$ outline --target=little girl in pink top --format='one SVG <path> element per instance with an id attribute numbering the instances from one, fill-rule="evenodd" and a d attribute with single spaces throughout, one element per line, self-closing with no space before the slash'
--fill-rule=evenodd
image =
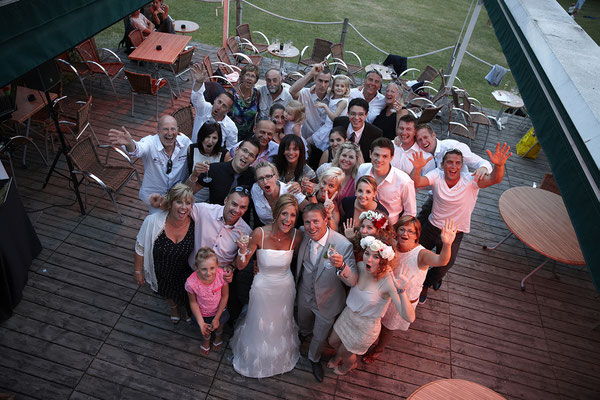
<path id="1" fill-rule="evenodd" d="M 224 274 L 224 270 L 218 266 L 216 254 L 211 248 L 201 248 L 196 255 L 195 260 L 195 267 L 196 271 L 189 276 L 185 284 L 185 289 L 188 293 L 191 309 L 194 317 L 200 328 L 204 340 L 201 346 L 201 350 L 202 354 L 207 355 L 210 350 L 210 345 L 211 333 L 215 331 L 215 337 L 213 343 L 213 350 L 218 351 L 223 344 L 222 337 L 223 328 L 229 317 L 226 307 L 229 293 L 228 285 L 223 278 Z"/>

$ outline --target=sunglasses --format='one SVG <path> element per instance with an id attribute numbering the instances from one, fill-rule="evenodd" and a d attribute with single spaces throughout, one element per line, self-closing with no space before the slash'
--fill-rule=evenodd
<path id="1" fill-rule="evenodd" d="M 249 196 L 250 194 L 249 190 L 246 188 L 241 186 L 237 186 L 231 190 L 231 193 L 237 192 L 241 192 Z"/>
<path id="2" fill-rule="evenodd" d="M 170 158 L 167 162 L 167 167 L 166 174 L 170 174 L 172 170 L 173 164 L 171 159 Z"/>

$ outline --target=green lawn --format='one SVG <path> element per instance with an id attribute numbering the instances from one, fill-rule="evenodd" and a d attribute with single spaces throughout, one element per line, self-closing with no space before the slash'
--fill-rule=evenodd
<path id="1" fill-rule="evenodd" d="M 346 17 L 368 39 L 386 52 L 406 56 L 412 56 L 454 45 L 472 0 L 395 0 L 382 0 L 367 3 L 356 0 L 331 0 L 326 2 L 311 0 L 293 0 L 278 2 L 262 0 L 253 0 L 252 3 L 277 14 L 296 19 L 311 21 L 341 21 Z M 295 46 L 301 49 L 306 45 L 311 46 L 314 38 L 319 37 L 338 42 L 341 35 L 342 25 L 311 25 L 287 21 L 271 16 L 244 4 L 242 21 L 249 23 L 252 30 L 262 31 L 267 37 L 293 41 Z M 219 16 L 215 16 L 215 9 L 221 3 L 203 2 L 196 0 L 168 0 L 172 18 L 192 20 L 200 24 L 200 29 L 192 35 L 194 41 L 219 46 L 222 39 L 222 9 L 218 10 Z M 508 67 L 492 27 L 487 24 L 488 18 L 484 7 L 479 17 L 468 50 L 488 62 Z M 495 89 L 488 85 L 484 78 L 491 68 L 466 54 L 458 75 L 471 95 L 479 99 L 485 106 L 495 108 L 496 104 L 489 93 Z M 374 62 L 381 63 L 386 56 L 369 45 L 349 27 L 345 48 L 359 53 L 364 65 Z M 577 21 L 598 42 L 598 20 L 586 19 L 583 15 L 599 15 L 600 1 L 587 0 Z M 422 69 L 426 64 L 445 69 L 452 50 L 408 61 L 410 67 Z M 119 22 L 101 33 L 96 38 L 99 44 L 105 47 L 115 47 L 123 34 L 123 24 Z M 230 2 L 230 35 L 235 33 L 235 1 Z M 516 86 L 510 72 L 504 79 L 501 86 L 509 89 Z M 565 9 L 570 5 L 570 1 L 561 1 Z"/>

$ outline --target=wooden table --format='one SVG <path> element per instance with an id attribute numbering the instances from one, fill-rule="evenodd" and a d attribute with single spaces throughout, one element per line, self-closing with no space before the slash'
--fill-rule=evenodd
<path id="1" fill-rule="evenodd" d="M 499 130 L 502 130 L 502 125 L 501 118 L 504 111 L 507 107 L 515 109 L 515 111 L 525 106 L 521 97 L 515 93 L 510 92 L 505 90 L 498 90 L 491 93 L 495 101 L 501 104 L 500 109 L 496 118 L 497 125 Z"/>
<path id="2" fill-rule="evenodd" d="M 459 379 L 441 379 L 424 385 L 419 388 L 408 397 L 407 400 L 495 400 L 506 400 L 504 397 L 486 387 L 470 381 Z"/>
<path id="3" fill-rule="evenodd" d="M 46 97 L 44 92 L 20 86 L 17 87 L 16 104 L 17 110 L 13 112 L 10 119 L 15 123 L 15 129 L 18 136 L 19 132 L 19 125 L 25 124 L 26 128 L 24 136 L 29 137 L 31 121 L 31 117 L 46 106 Z M 22 164 L 26 165 L 26 146 L 24 148 Z M 57 94 L 49 92 L 50 98 L 52 100 L 57 99 Z M 34 100 L 29 102 L 28 98 L 30 95 L 34 95 Z"/>
<path id="4" fill-rule="evenodd" d="M 191 36 L 171 34 L 169 33 L 153 32 L 129 55 L 129 59 L 139 61 L 143 61 L 158 64 L 165 64 L 170 65 L 174 63 L 179 55 L 185 48 L 191 39 Z M 157 50 L 159 44 L 163 49 Z"/>
<path id="5" fill-rule="evenodd" d="M 384 81 L 391 81 L 394 79 L 392 75 L 396 72 L 390 67 L 382 65 L 376 64 L 370 64 L 365 67 L 365 73 L 367 73 L 372 70 L 376 70 L 377 71 L 381 74 L 383 82 Z"/>
<path id="6" fill-rule="evenodd" d="M 290 58 L 297 57 L 300 53 L 299 49 L 294 46 L 290 44 L 284 45 L 283 50 L 281 48 L 279 43 L 273 43 L 267 47 L 267 51 L 272 55 L 276 57 L 280 58 L 280 72 L 285 75 L 284 62 L 285 58 Z"/>
<path id="7" fill-rule="evenodd" d="M 174 22 L 174 28 L 177 33 L 189 33 L 197 31 L 199 29 L 199 25 L 196 23 L 192 21 L 184 20 L 177 20 L 175 21 Z"/>
<path id="8" fill-rule="evenodd" d="M 525 291 L 525 280 L 534 274 L 546 264 L 549 259 L 572 265 L 586 265 L 573 228 L 562 199 L 559 195 L 543 189 L 530 187 L 514 187 L 504 192 L 499 199 L 499 211 L 501 217 L 511 232 L 500 242 L 489 249 L 494 250 L 513 234 L 529 247 L 548 258 L 521 281 L 521 289 Z"/>

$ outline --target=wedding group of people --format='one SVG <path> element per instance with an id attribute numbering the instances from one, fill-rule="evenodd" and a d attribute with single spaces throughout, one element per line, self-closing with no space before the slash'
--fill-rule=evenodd
<path id="1" fill-rule="evenodd" d="M 351 89 L 348 77 L 334 77 L 324 64 L 317 64 L 291 87 L 283 86 L 279 70 L 266 71 L 266 86 L 256 89 L 259 73 L 254 65 L 243 68 L 237 85 L 229 92 L 208 82 L 200 65 L 194 65 L 191 100 L 196 112 L 192 139 L 179 133 L 176 120 L 169 116 L 160 117 L 157 134 L 135 141 L 125 127 L 110 130 L 111 143 L 124 147 L 130 156 L 142 158 L 145 172 L 139 197 L 148 204 L 150 213 L 143 223 L 136 241 L 133 277 L 139 285 L 146 283 L 170 304 L 170 320 L 176 324 L 182 319 L 198 325 L 202 339 L 201 352 L 218 351 L 224 343 L 223 330 L 227 323 L 234 329 L 230 342 L 235 370 L 244 376 L 258 378 L 287 373 L 299 362 L 301 342 L 308 341 L 308 356 L 316 380 L 323 381 L 322 351 L 328 343 L 336 352 L 326 365 L 341 376 L 356 368 L 358 355 L 366 363 L 373 362 L 393 338 L 395 330 L 407 330 L 415 318 L 416 305 L 426 301 L 429 287 L 438 290 L 447 271 L 453 266 L 463 235 L 468 232 L 479 189 L 501 182 L 510 147 L 498 143 L 486 162 L 458 140 L 438 140 L 430 125 L 419 125 L 405 107 L 401 89 L 393 82 L 381 93 L 381 77 L 376 71 L 368 72 L 362 87 Z M 416 190 L 430 188 L 430 195 L 417 216 Z M 381 129 L 370 123 L 380 121 Z"/>

